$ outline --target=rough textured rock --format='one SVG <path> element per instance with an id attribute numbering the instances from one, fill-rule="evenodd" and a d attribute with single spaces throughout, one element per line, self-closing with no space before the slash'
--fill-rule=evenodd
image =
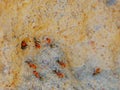
<path id="1" fill-rule="evenodd" d="M 120 90 L 120 28 L 120 0 L 0 0 L 0 90 Z M 24 41 L 24 43 L 21 42 Z"/>

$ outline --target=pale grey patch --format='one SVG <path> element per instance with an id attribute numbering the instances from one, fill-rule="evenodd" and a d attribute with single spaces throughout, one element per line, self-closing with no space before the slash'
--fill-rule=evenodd
<path id="1" fill-rule="evenodd" d="M 74 74 L 76 78 L 77 79 L 83 84 L 83 88 L 86 90 L 103 90 L 101 89 L 106 90 L 120 90 L 120 85 L 119 87 L 120 81 L 120 79 L 115 76 L 112 70 L 102 70 L 100 74 L 99 72 L 99 74 L 94 76 L 93 74 L 95 66 L 94 66 L 93 62 L 87 61 L 89 62 L 87 62 L 82 66 L 75 69 L 73 70 L 75 71 Z M 119 69 L 117 70 L 116 71 L 117 75 L 119 73 Z"/>
<path id="2" fill-rule="evenodd" d="M 113 5 L 117 3 L 117 0 L 107 0 L 106 2 L 107 6 L 109 6 Z"/>

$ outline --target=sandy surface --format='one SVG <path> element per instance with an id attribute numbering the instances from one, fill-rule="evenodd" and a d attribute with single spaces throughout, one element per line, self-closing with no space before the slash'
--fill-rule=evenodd
<path id="1" fill-rule="evenodd" d="M 120 0 L 0 0 L 0 90 L 120 90 L 120 28 Z M 23 50 L 21 47 L 21 43 L 23 40 L 27 45 Z M 36 77 L 36 75 L 32 72 L 35 71 L 43 78 L 41 79 Z M 37 68 L 30 67 L 30 64 L 26 63 L 26 61 L 34 64 Z M 59 77 L 57 74 L 59 70 L 63 75 L 63 77 Z M 35 46 L 35 38 L 40 46 L 41 47 Z M 64 68 L 57 60 L 65 64 Z"/>

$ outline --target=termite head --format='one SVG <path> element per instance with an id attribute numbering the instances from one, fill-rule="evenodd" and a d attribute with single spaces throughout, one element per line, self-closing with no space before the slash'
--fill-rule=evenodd
<path id="1" fill-rule="evenodd" d="M 25 63 L 29 64 L 30 63 L 32 62 L 30 61 L 25 61 Z"/>
<path id="2" fill-rule="evenodd" d="M 33 38 L 35 42 L 36 41 L 37 41 L 35 37 Z"/>
<path id="3" fill-rule="evenodd" d="M 52 70 L 54 71 L 52 72 L 57 73 L 61 71 L 56 68 Z"/>
<path id="4" fill-rule="evenodd" d="M 21 43 L 21 49 L 26 49 L 28 45 L 27 44 L 24 39 Z"/>
<path id="5" fill-rule="evenodd" d="M 58 59 L 55 61 L 58 63 L 61 61 Z"/>
<path id="6" fill-rule="evenodd" d="M 57 70 L 53 70 L 54 73 L 57 73 Z"/>
<path id="7" fill-rule="evenodd" d="M 50 48 L 54 48 L 59 46 L 53 42 L 49 44 Z"/>

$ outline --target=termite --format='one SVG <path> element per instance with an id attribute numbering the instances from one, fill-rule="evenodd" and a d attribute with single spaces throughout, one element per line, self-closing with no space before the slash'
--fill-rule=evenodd
<path id="1" fill-rule="evenodd" d="M 21 43 L 21 49 L 26 49 L 27 45 L 28 46 L 26 42 L 23 40 Z"/>
<path id="2" fill-rule="evenodd" d="M 100 68 L 96 68 L 94 71 L 93 75 L 96 75 L 100 73 L 101 71 L 101 69 Z"/>
<path id="3" fill-rule="evenodd" d="M 55 70 L 52 71 L 60 78 L 63 78 L 64 76 L 64 74 L 59 71 Z"/>
<path id="4" fill-rule="evenodd" d="M 42 47 L 40 46 L 40 42 L 35 39 L 37 38 L 34 38 L 35 47 L 38 48 Z"/>
<path id="5" fill-rule="evenodd" d="M 46 38 L 47 43 L 50 44 L 51 43 L 51 39 L 50 38 Z"/>
<path id="6" fill-rule="evenodd" d="M 26 61 L 26 62 L 29 66 L 31 68 L 36 69 L 37 67 L 37 66 L 29 61 Z"/>
<path id="7" fill-rule="evenodd" d="M 39 79 L 41 80 L 42 78 L 38 72 L 37 71 L 33 71 L 34 76 Z"/>
<path id="8" fill-rule="evenodd" d="M 57 62 L 61 67 L 65 68 L 66 66 L 66 65 L 63 61 L 57 60 Z"/>

